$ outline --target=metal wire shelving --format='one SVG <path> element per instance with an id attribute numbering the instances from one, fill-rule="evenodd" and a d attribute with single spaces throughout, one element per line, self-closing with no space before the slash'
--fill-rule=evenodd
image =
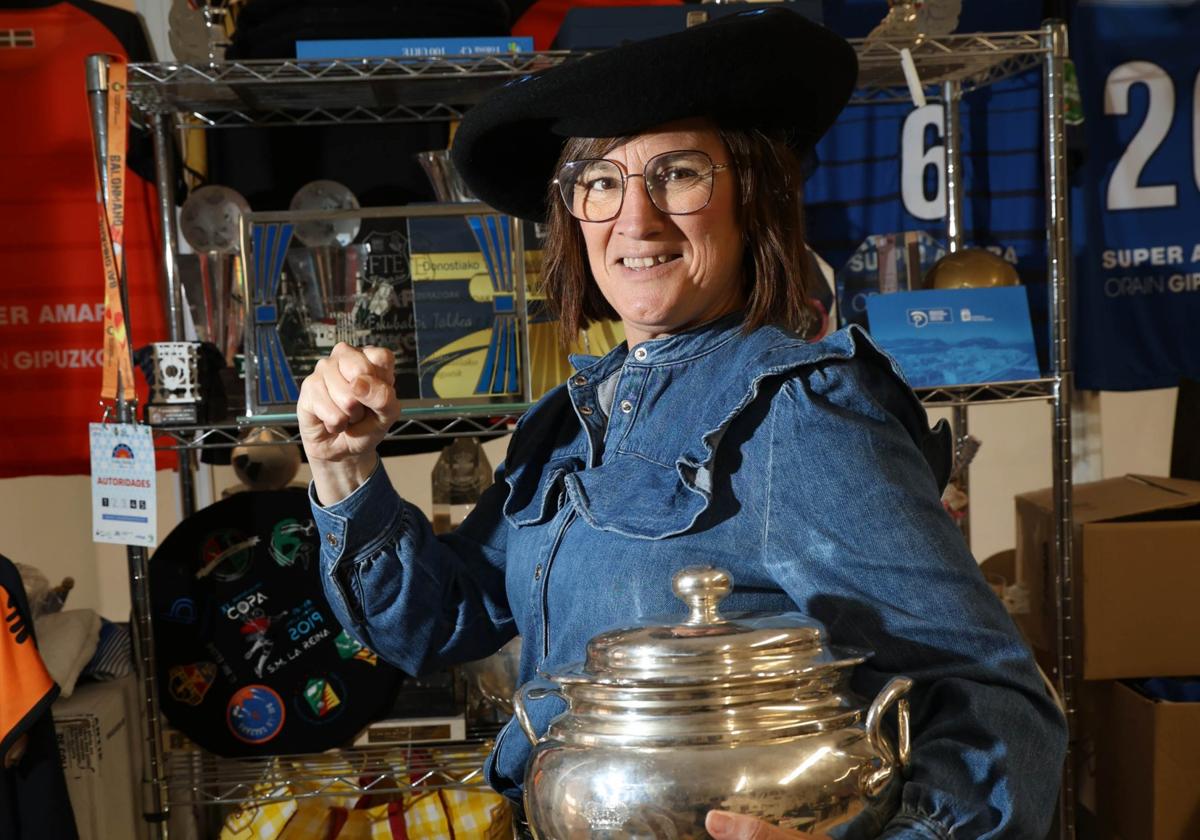
<path id="1" fill-rule="evenodd" d="M 133 118 L 153 130 L 166 282 L 172 301 L 168 319 L 174 339 L 181 330 L 174 208 L 174 135 L 179 129 L 396 123 L 456 120 L 496 85 L 582 56 L 577 53 L 543 52 L 468 58 L 250 61 L 207 64 L 166 63 L 129 65 L 128 99 Z M 948 105 L 946 118 L 948 238 L 956 242 L 961 225 L 961 173 L 957 158 L 957 104 L 962 95 L 1039 66 L 1043 72 L 1051 348 L 1048 375 L 1034 380 L 924 389 L 918 395 L 927 406 L 953 408 L 960 438 L 965 435 L 967 406 L 1035 400 L 1049 401 L 1053 409 L 1056 567 L 1059 606 L 1059 688 L 1073 721 L 1073 665 L 1069 653 L 1073 629 L 1070 390 L 1072 377 L 1067 334 L 1069 271 L 1063 90 L 1066 37 L 1064 25 L 1050 22 L 1040 30 L 853 42 L 860 62 L 860 84 L 852 102 L 863 104 L 908 101 L 909 95 L 900 61 L 902 49 L 910 51 L 924 90 Z M 145 737 L 149 760 L 146 813 L 156 827 L 166 804 L 235 804 L 272 797 L 270 790 L 289 790 L 278 798 L 296 798 L 295 790 L 283 783 L 300 778 L 309 796 L 333 796 L 356 784 L 364 794 L 405 773 L 414 787 L 478 786 L 478 757 L 445 757 L 414 776 L 410 762 L 401 768 L 392 751 L 371 749 L 300 758 L 229 761 L 196 752 L 163 753 L 162 730 L 146 667 L 152 663 L 153 640 L 146 615 L 133 622 L 141 651 L 138 668 L 145 687 Z M 504 411 L 477 408 L 403 419 L 389 434 L 393 438 L 505 434 L 523 407 L 511 406 Z M 228 447 L 238 444 L 245 424 L 158 428 L 159 447 L 183 450 Z M 1063 837 L 1074 837 L 1073 784 L 1069 762 L 1063 794 Z M 135 612 L 145 607 L 144 579 L 131 570 Z M 258 418 L 255 423 L 287 427 L 287 417 Z M 181 470 L 181 493 L 190 493 L 190 479 Z"/>

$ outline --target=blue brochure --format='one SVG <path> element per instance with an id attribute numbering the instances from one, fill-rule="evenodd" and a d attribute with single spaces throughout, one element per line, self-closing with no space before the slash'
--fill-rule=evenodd
<path id="1" fill-rule="evenodd" d="M 296 40 L 297 59 L 413 58 L 436 57 L 470 57 L 534 51 L 534 43 L 532 37 L 516 36 L 494 36 L 490 37 L 326 40 Z"/>
<path id="2" fill-rule="evenodd" d="M 872 338 L 897 360 L 910 384 L 915 388 L 1034 379 L 1041 377 L 1034 344 L 1025 288 L 1012 286 L 994 288 L 916 291 L 874 295 L 867 298 L 867 312 Z"/>

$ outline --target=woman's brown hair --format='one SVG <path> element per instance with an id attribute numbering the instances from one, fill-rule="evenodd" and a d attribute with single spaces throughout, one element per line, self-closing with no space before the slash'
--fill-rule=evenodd
<path id="1" fill-rule="evenodd" d="M 743 327 L 747 333 L 766 324 L 776 324 L 806 335 L 815 320 L 809 301 L 813 266 L 805 244 L 801 168 L 797 157 L 787 144 L 758 130 L 717 129 L 730 155 L 739 190 L 738 219 L 746 243 L 743 268 L 747 306 Z M 543 248 L 541 287 L 548 304 L 558 320 L 560 340 L 567 346 L 577 339 L 580 331 L 595 321 L 619 318 L 592 277 L 579 224 L 568 212 L 552 182 L 547 197 L 548 231 Z M 632 138 L 571 138 L 565 145 L 556 169 L 569 160 L 600 157 Z"/>

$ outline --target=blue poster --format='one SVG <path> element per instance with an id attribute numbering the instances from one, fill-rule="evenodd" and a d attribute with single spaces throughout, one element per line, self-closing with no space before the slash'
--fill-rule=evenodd
<path id="1" fill-rule="evenodd" d="M 905 292 L 875 295 L 868 298 L 867 307 L 872 337 L 896 359 L 910 384 L 916 388 L 1036 379 L 1040 376 L 1025 296 L 1021 287 L 1006 287 Z"/>
<path id="2" fill-rule="evenodd" d="M 1074 250 L 1075 360 L 1078 387 L 1089 389 L 1134 390 L 1176 386 L 1181 376 L 1200 378 L 1200 194 L 1200 58 L 1193 36 L 1200 31 L 1200 3 L 1080 0 L 1073 14 L 1071 36 L 1083 103 L 1085 155 L 1071 202 Z"/>

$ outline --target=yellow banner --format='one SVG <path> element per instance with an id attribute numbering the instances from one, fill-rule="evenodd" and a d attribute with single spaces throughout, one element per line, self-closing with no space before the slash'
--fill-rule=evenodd
<path id="1" fill-rule="evenodd" d="M 477 275 L 488 276 L 487 264 L 482 253 L 475 251 L 460 252 L 412 253 L 410 257 L 410 273 L 414 281 L 445 281 L 469 279 Z M 526 251 L 526 274 L 528 286 L 531 276 L 540 273 L 542 258 L 542 251 Z"/>

